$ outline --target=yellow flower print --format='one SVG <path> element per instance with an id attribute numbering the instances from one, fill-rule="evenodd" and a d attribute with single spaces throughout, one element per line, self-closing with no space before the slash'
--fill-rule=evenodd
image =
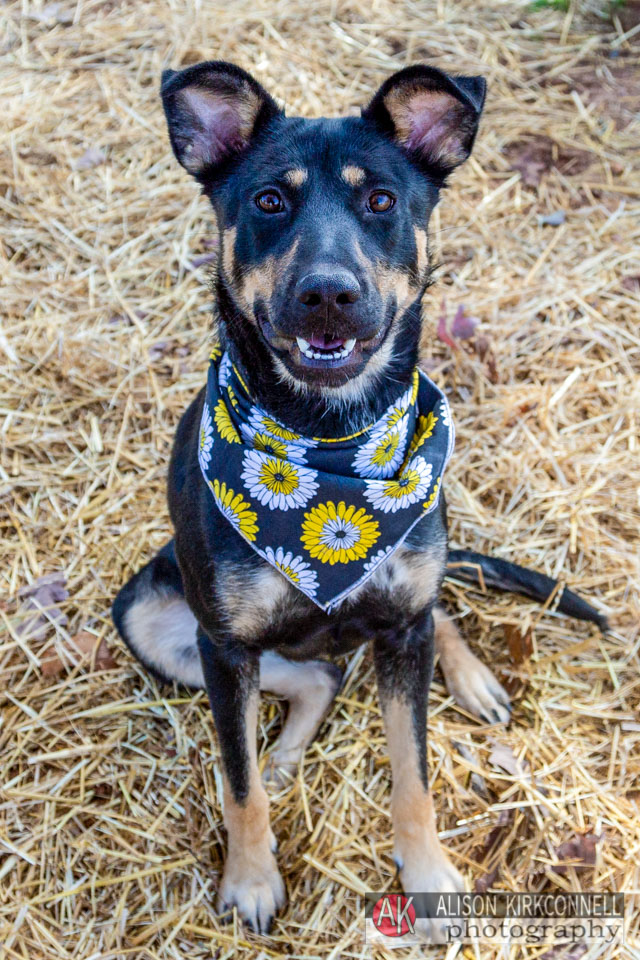
<path id="1" fill-rule="evenodd" d="M 413 455 L 426 440 L 432 436 L 435 426 L 438 421 L 432 410 L 427 416 L 419 416 L 416 426 L 416 429 L 407 454 L 407 461 L 411 459 Z"/>
<path id="2" fill-rule="evenodd" d="M 405 416 L 386 432 L 377 433 L 369 440 L 359 447 L 353 462 L 353 466 L 357 474 L 362 477 L 383 478 L 392 476 L 400 466 L 404 457 L 406 446 L 408 423 L 408 417 Z"/>
<path id="3" fill-rule="evenodd" d="M 428 500 L 423 503 L 424 510 L 428 510 L 433 504 L 437 498 L 441 479 L 442 478 L 438 477 L 434 485 L 432 493 Z"/>
<path id="4" fill-rule="evenodd" d="M 427 493 L 431 484 L 432 472 L 432 466 L 420 456 L 416 456 L 402 471 L 397 478 L 385 480 L 367 480 L 364 495 L 374 508 L 385 513 L 394 513 L 420 501 Z"/>
<path id="5" fill-rule="evenodd" d="M 236 494 L 233 489 L 227 487 L 225 483 L 214 479 L 213 484 L 209 480 L 209 485 L 219 508 L 228 521 L 248 540 L 254 541 L 258 532 L 257 515 L 249 503 L 245 501 L 240 493 Z"/>
<path id="6" fill-rule="evenodd" d="M 305 507 L 310 499 L 316 494 L 318 487 L 316 482 L 317 472 L 299 464 L 270 455 L 257 450 L 249 450 L 244 457 L 241 478 L 252 497 L 271 509 L 287 510 Z"/>
<path id="7" fill-rule="evenodd" d="M 379 525 L 363 508 L 357 509 L 353 506 L 348 506 L 342 501 L 336 504 L 332 501 L 316 506 L 306 514 L 302 526 L 301 540 L 313 558 L 317 558 L 323 563 L 346 563 L 364 558 L 380 536 Z"/>
<path id="8" fill-rule="evenodd" d="M 222 438 L 230 443 L 241 443 L 241 439 L 232 421 L 227 406 L 221 397 L 217 403 L 215 408 L 214 417 L 216 426 Z"/>
<path id="9" fill-rule="evenodd" d="M 262 416 L 262 425 L 264 429 L 271 434 L 284 440 L 289 441 L 300 439 L 300 435 L 286 428 L 273 419 L 267 416 Z"/>
<path id="10" fill-rule="evenodd" d="M 252 444 L 255 449 L 268 454 L 274 457 L 281 458 L 286 458 L 288 450 L 287 444 L 283 441 L 266 433 L 256 433 L 252 439 Z"/>

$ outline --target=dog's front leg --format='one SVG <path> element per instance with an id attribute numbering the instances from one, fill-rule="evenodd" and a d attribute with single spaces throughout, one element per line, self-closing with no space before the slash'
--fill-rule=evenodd
<path id="1" fill-rule="evenodd" d="M 419 624 L 395 634 L 390 631 L 375 640 L 374 653 L 379 693 L 386 731 L 393 778 L 391 806 L 394 835 L 394 854 L 405 892 L 463 892 L 465 882 L 449 860 L 438 839 L 432 798 L 428 786 L 426 740 L 426 722 L 428 691 L 433 669 L 434 647 L 434 631 L 433 618 L 430 612 Z"/>
<path id="2" fill-rule="evenodd" d="M 256 742 L 259 687 L 259 653 L 237 643 L 213 643 L 203 631 L 198 630 L 198 643 L 208 693 L 222 755 L 224 791 L 224 822 L 228 837 L 228 851 L 218 897 L 219 910 L 236 906 L 240 917 L 260 933 L 268 933 L 275 911 L 285 903 L 284 885 L 274 857 L 275 841 L 269 822 L 269 801 L 259 773 Z"/>

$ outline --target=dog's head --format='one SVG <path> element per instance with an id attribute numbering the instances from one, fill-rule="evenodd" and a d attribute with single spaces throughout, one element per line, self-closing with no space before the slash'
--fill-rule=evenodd
<path id="1" fill-rule="evenodd" d="M 400 319 L 418 304 L 430 277 L 426 225 L 447 176 L 471 151 L 485 95 L 485 80 L 477 77 L 451 77 L 437 69 L 419 65 L 397 72 L 383 84 L 359 118 L 309 119 L 287 117 L 269 94 L 247 72 L 225 62 L 210 62 L 163 74 L 162 95 L 173 149 L 180 163 L 199 181 L 215 208 L 221 237 L 218 282 L 228 334 L 245 360 L 268 353 L 280 377 L 299 387 L 339 394 L 349 385 L 374 379 L 404 350 L 417 350 L 418 331 L 408 338 Z"/>

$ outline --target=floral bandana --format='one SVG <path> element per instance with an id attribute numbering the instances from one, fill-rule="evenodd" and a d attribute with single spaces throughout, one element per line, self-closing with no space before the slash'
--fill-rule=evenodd
<path id="1" fill-rule="evenodd" d="M 422 372 L 415 369 L 411 385 L 372 427 L 351 436 L 337 439 L 307 438 L 293 432 L 253 404 L 242 379 L 226 353 L 215 347 L 211 355 L 199 440 L 199 460 L 202 473 L 222 514 L 252 548 L 322 609 L 328 612 L 360 585 L 395 551 L 418 521 L 437 506 L 441 478 L 454 446 L 454 430 L 446 397 Z"/>

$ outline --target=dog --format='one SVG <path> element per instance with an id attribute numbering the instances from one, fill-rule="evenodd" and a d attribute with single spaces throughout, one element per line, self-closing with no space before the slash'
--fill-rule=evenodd
<path id="1" fill-rule="evenodd" d="M 262 934 L 286 900 L 269 819 L 269 802 L 257 763 L 256 732 L 259 690 L 268 690 L 288 701 L 288 715 L 264 777 L 282 781 L 295 772 L 341 685 L 342 672 L 333 660 L 366 641 L 371 642 L 393 776 L 391 803 L 395 859 L 405 891 L 463 892 L 464 881 L 439 842 L 427 769 L 427 700 L 436 652 L 448 690 L 462 708 L 490 723 L 510 720 L 509 695 L 468 647 L 437 600 L 449 561 L 463 578 L 475 580 L 481 567 L 490 583 L 546 599 L 557 584 L 548 578 L 468 552 L 448 555 L 445 497 L 434 476 L 418 522 L 399 529 L 401 510 L 378 509 L 377 519 L 331 499 L 320 521 L 309 504 L 319 473 L 302 465 L 318 455 L 337 490 L 381 491 L 404 467 L 354 480 L 329 444 L 363 457 L 372 424 L 390 423 L 399 397 L 408 398 L 393 427 L 410 415 L 416 394 L 422 298 L 432 276 L 426 226 L 449 176 L 471 153 L 485 99 L 485 82 L 481 77 L 451 76 L 428 65 L 415 65 L 389 76 L 358 117 L 311 119 L 289 117 L 251 75 L 229 62 L 207 62 L 163 74 L 161 92 L 171 144 L 179 162 L 199 183 L 215 210 L 219 242 L 214 302 L 220 343 L 212 354 L 214 383 L 200 392 L 178 424 L 169 470 L 168 495 L 174 538 L 122 588 L 113 605 L 114 622 L 130 650 L 156 677 L 207 690 L 220 743 L 228 850 L 219 892 L 219 909 L 236 908 L 241 919 Z M 289 501 L 282 475 L 252 500 L 246 493 L 254 464 L 285 464 L 307 478 L 306 500 Z M 387 524 L 393 532 L 371 568 L 348 538 L 367 529 L 372 541 Z M 257 549 L 255 529 L 293 531 L 301 523 L 308 533 L 293 537 L 298 549 Z M 602 617 L 566 590 L 559 609 L 601 623 Z M 225 389 L 214 441 L 207 390 Z M 317 558 L 328 602 L 315 603 L 312 558 Z M 341 542 L 318 539 L 312 523 L 328 523 Z M 435 421 L 447 424 L 446 401 L 419 436 L 422 443 Z M 245 416 L 228 382 L 231 375 L 248 408 Z M 296 461 L 298 438 L 316 438 Z M 351 558 L 362 574 L 347 583 Z M 207 474 L 214 453 L 219 476 Z M 242 454 L 245 473 L 233 465 Z"/>

